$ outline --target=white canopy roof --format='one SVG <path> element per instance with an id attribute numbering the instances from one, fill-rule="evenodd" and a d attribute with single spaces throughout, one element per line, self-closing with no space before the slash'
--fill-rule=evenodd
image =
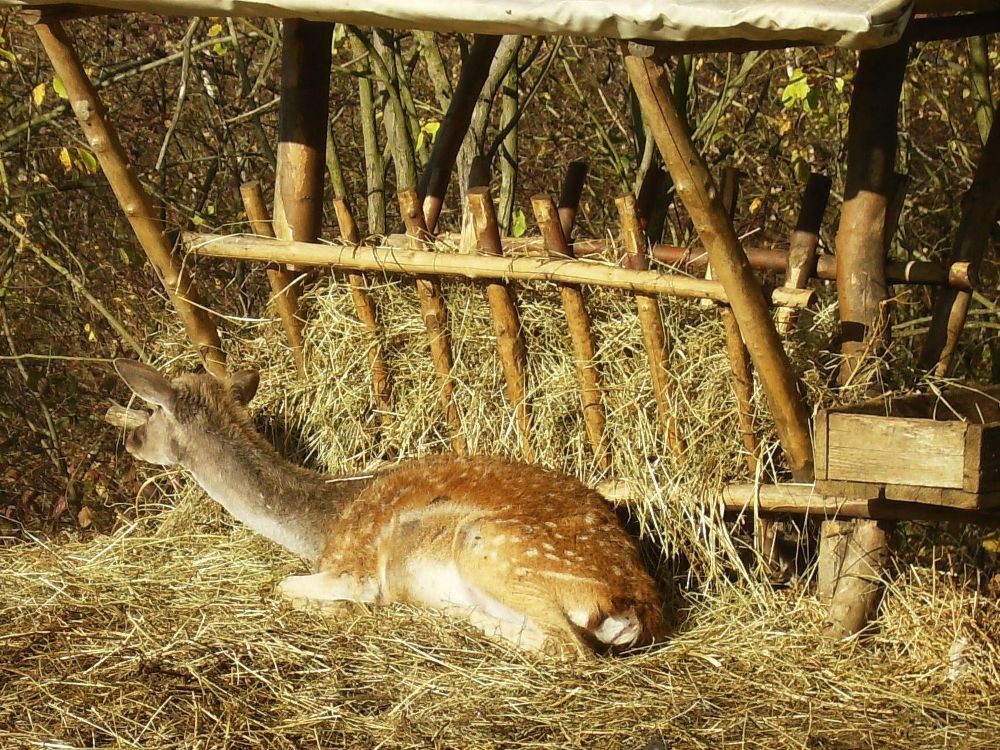
<path id="1" fill-rule="evenodd" d="M 737 38 L 758 41 L 790 40 L 854 47 L 876 47 L 896 41 L 909 19 L 914 0 L 772 0 L 758 3 L 753 0 L 89 0 L 77 0 L 76 4 L 166 14 L 218 16 L 262 16 L 297 17 L 394 28 L 505 34 L 577 35 L 660 41 L 706 41 Z M 60 0 L 0 0 L 0 6 L 31 6 L 55 4 Z"/>

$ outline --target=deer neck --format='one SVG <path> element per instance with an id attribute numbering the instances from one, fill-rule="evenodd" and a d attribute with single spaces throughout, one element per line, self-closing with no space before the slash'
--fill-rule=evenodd
<path id="1" fill-rule="evenodd" d="M 331 477 L 290 463 L 261 438 L 250 442 L 224 438 L 189 451 L 184 464 L 204 491 L 236 518 L 260 534 L 311 562 L 315 562 L 322 553 L 335 517 L 371 480 L 367 477 Z"/>

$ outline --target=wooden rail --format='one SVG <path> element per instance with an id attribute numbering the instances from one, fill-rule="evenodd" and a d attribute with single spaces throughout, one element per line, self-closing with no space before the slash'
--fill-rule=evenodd
<path id="1" fill-rule="evenodd" d="M 277 240 L 249 235 L 220 235 L 205 233 L 186 232 L 181 235 L 186 250 L 202 256 L 265 262 L 272 262 L 418 276 L 448 276 L 479 280 L 496 279 L 594 285 L 652 294 L 729 302 L 721 283 L 655 271 L 637 271 L 595 261 L 566 258 L 473 256 L 379 245 L 356 245 L 339 242 L 324 244 Z M 816 297 L 813 291 L 775 288 L 767 295 L 774 306 L 809 307 Z"/>

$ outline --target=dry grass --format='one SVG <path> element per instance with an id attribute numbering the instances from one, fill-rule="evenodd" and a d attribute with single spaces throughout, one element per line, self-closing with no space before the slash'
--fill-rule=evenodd
<path id="1" fill-rule="evenodd" d="M 878 632 L 862 643 L 830 644 L 820 637 L 823 612 L 800 583 L 775 591 L 746 570 L 715 503 L 719 486 L 743 471 L 728 374 L 717 316 L 695 305 L 672 303 L 665 315 L 675 339 L 674 374 L 681 399 L 678 410 L 692 453 L 682 472 L 667 454 L 656 417 L 632 305 L 619 294 L 596 293 L 590 298 L 600 349 L 616 475 L 643 488 L 633 508 L 648 534 L 662 541 L 669 555 L 662 574 L 678 583 L 676 635 L 665 645 L 626 659 L 562 663 L 522 654 L 485 640 L 467 627 L 409 608 L 351 609 L 326 619 L 285 609 L 272 595 L 275 582 L 302 564 L 228 520 L 178 474 L 153 478 L 169 509 L 139 508 L 113 536 L 55 546 L 28 543 L 0 549 L 0 745 L 5 747 L 390 748 L 584 747 L 589 748 L 724 748 L 996 747 L 1000 724 L 994 705 L 1000 682 L 1000 606 L 959 575 L 905 563 L 887 591 Z M 258 407 L 263 418 L 292 432 L 310 461 L 334 471 L 356 471 L 379 462 L 388 441 L 405 456 L 445 450 L 431 366 L 411 284 L 384 282 L 378 286 L 397 403 L 392 434 L 381 435 L 366 385 L 366 340 L 343 287 L 322 285 L 310 296 L 309 382 L 296 381 L 272 321 L 248 321 L 230 327 L 235 362 L 264 368 Z M 550 288 L 522 295 L 540 461 L 593 481 L 600 479 L 584 442 L 571 362 L 556 293 Z M 479 452 L 518 454 L 483 297 L 450 288 L 449 300 L 455 339 L 458 392 L 471 446 Z M 824 309 L 791 346 L 811 389 L 818 395 L 824 378 L 813 366 L 831 316 Z M 165 360 L 183 355 L 182 337 L 172 328 L 160 353 Z"/>

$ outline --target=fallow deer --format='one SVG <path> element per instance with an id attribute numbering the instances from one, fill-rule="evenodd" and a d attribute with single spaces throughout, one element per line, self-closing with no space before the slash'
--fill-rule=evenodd
<path id="1" fill-rule="evenodd" d="M 116 360 L 116 370 L 133 392 L 154 409 L 126 438 L 126 449 L 135 457 L 158 465 L 179 465 L 191 473 L 204 490 L 241 522 L 308 561 L 314 573 L 288 577 L 279 584 L 280 594 L 299 605 L 320 607 L 339 600 L 380 604 L 399 602 L 442 610 L 465 619 L 488 634 L 506 639 L 523 648 L 560 651 L 620 650 L 651 643 L 664 633 L 663 607 L 655 583 L 643 567 L 636 542 L 626 534 L 601 496 L 567 475 L 498 458 L 438 456 L 411 461 L 366 478 L 332 477 L 289 463 L 253 427 L 245 406 L 257 390 L 258 374 L 238 371 L 223 382 L 207 374 L 187 374 L 169 381 L 151 366 L 128 360 Z"/>

